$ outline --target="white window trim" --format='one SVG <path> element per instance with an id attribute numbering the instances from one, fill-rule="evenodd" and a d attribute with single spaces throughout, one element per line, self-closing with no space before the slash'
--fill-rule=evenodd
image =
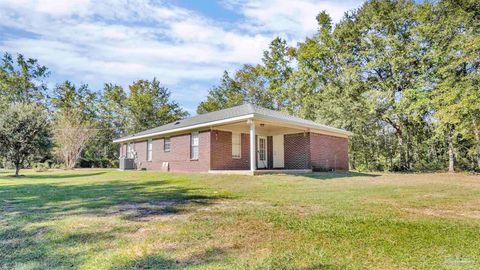
<path id="1" fill-rule="evenodd" d="M 134 158 L 134 143 L 132 142 L 130 143 L 128 143 L 127 146 L 127 158 Z"/>
<path id="2" fill-rule="evenodd" d="M 198 160 L 199 158 L 199 133 L 198 131 L 196 132 L 192 132 L 190 138 L 190 159 L 193 160 Z M 193 156 L 194 152 L 193 148 L 195 148 L 197 149 L 196 154 L 197 152 L 197 156 L 195 157 Z M 192 144 L 194 143 L 194 137 L 195 135 L 197 139 L 197 143 L 196 145 Z"/>
<path id="3" fill-rule="evenodd" d="M 147 142 L 147 161 L 150 162 L 152 161 L 153 157 L 153 144 L 152 139 L 149 139 Z"/>
<path id="4" fill-rule="evenodd" d="M 235 159 L 241 159 L 242 145 L 241 133 L 232 133 L 232 158 Z M 234 144 L 234 138 L 238 138 L 238 144 Z M 238 155 L 235 155 L 235 147 L 238 147 Z"/>
<path id="5" fill-rule="evenodd" d="M 169 137 L 165 137 L 163 143 L 163 148 L 164 152 L 170 152 L 171 150 L 171 144 L 172 146 L 171 138 Z M 168 146 L 169 145 L 168 151 L 165 147 L 166 143 L 167 138 L 169 142 Z"/>

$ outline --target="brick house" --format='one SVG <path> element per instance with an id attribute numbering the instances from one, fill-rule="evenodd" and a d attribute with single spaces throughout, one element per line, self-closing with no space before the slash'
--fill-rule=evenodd
<path id="1" fill-rule="evenodd" d="M 267 109 L 249 104 L 243 105 L 191 117 L 128 136 L 113 141 L 120 144 L 120 158 L 134 160 L 136 169 L 159 170 L 181 172 L 226 172 L 230 173 L 241 172 L 251 174 L 274 170 L 310 171 L 315 170 L 348 170 L 348 137 L 352 134 L 347 131 L 323 125 L 280 112 Z"/>

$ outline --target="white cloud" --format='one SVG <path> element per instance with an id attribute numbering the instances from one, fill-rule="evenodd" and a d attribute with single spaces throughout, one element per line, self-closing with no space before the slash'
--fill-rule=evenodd
<path id="1" fill-rule="evenodd" d="M 263 1 L 249 0 L 224 0 L 224 5 L 228 8 L 241 14 L 246 17 L 243 27 L 252 31 L 260 32 L 262 31 L 278 33 L 276 34 L 292 41 L 297 41 L 302 40 L 308 35 L 310 35 L 316 31 L 317 25 L 316 17 L 320 12 L 324 10 L 328 12 L 334 22 L 338 22 L 343 16 L 345 11 L 353 9 L 359 6 L 364 1 L 356 0 L 337 1 L 333 0 L 297 0 L 293 1 L 277 0 L 267 0 Z"/>
<path id="2" fill-rule="evenodd" d="M 264 1 L 245 0 L 224 2 L 227 7 L 235 9 L 243 18 L 239 23 L 229 23 L 228 27 L 213 18 L 208 18 L 195 11 L 176 6 L 169 2 L 153 2 L 146 0 L 97 1 L 83 0 L 58 1 L 54 0 L 0 0 L 0 31 L 9 31 L 0 34 L 0 50 L 36 58 L 51 69 L 56 78 L 68 79 L 77 82 L 83 82 L 98 87 L 104 82 L 113 82 L 126 85 L 137 79 L 156 77 L 174 91 L 181 91 L 175 95 L 190 107 L 195 107 L 192 96 L 198 100 L 202 99 L 209 87 L 218 82 L 223 70 L 231 70 L 245 63 L 257 63 L 271 40 L 276 36 L 286 37 L 290 43 L 299 41 L 316 30 L 315 16 L 320 10 L 327 9 L 336 21 L 345 10 L 352 8 L 358 4 L 349 2 L 317 1 L 282 1 L 278 0 Z M 185 81 L 192 82 L 192 87 L 185 86 Z M 183 89 L 174 89 L 181 85 Z M 207 89 L 199 91 L 202 86 Z"/>

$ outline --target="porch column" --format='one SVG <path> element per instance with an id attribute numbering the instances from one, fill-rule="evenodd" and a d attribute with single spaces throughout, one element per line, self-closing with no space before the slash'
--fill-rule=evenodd
<path id="1" fill-rule="evenodd" d="M 253 120 L 248 120 L 248 122 L 250 126 L 250 171 L 252 171 L 252 172 L 256 170 L 256 156 L 255 137 L 256 137 L 255 130 L 255 124 Z"/>

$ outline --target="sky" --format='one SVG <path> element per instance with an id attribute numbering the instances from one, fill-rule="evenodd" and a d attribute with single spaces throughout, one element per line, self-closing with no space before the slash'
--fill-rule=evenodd
<path id="1" fill-rule="evenodd" d="M 264 0 L 189 0 L 152 1 L 146 0 L 107 0 L 103 1 L 83 0 L 0 0 L 0 52 L 19 53 L 39 60 L 40 64 L 47 66 L 51 73 L 47 81 L 50 88 L 68 79 L 78 85 L 82 83 L 88 84 L 92 90 L 101 91 L 104 83 L 113 83 L 127 87 L 135 80 L 156 78 L 172 92 L 172 98 L 191 114 L 195 114 L 196 107 L 207 95 L 209 89 L 218 84 L 224 70 L 233 72 L 244 64 L 258 64 L 272 39 L 278 36 L 287 40 L 290 45 L 295 45 L 316 31 L 316 15 L 324 9 L 330 14 L 334 22 L 339 21 L 346 11 L 359 7 L 362 1 L 352 0 L 343 1 L 339 0 Z"/>

